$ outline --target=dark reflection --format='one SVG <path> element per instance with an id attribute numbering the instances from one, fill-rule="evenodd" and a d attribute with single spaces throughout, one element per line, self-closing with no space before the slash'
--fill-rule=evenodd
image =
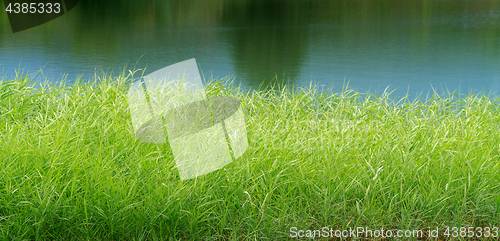
<path id="1" fill-rule="evenodd" d="M 274 1 L 262 0 L 235 2 L 228 5 L 223 16 L 223 23 L 233 29 L 228 34 L 229 42 L 232 46 L 233 63 L 238 74 L 252 86 L 257 86 L 261 83 L 266 86 L 276 81 L 280 82 L 284 80 L 287 83 L 294 83 L 300 71 L 301 66 L 304 60 L 307 46 L 309 32 L 307 26 L 310 19 L 309 13 L 310 3 L 303 1 L 276 0 Z"/>
<path id="2" fill-rule="evenodd" d="M 174 39 L 184 38 L 177 29 L 196 27 L 217 27 L 227 26 L 233 29 L 223 36 L 227 37 L 229 46 L 224 46 L 232 49 L 232 62 L 237 76 L 249 86 L 257 86 L 261 83 L 268 84 L 276 77 L 278 81 L 284 80 L 289 83 L 294 83 L 300 71 L 301 65 L 304 60 L 307 47 L 308 31 L 307 27 L 311 17 L 308 10 L 313 4 L 307 1 L 288 1 L 284 0 L 270 1 L 261 0 L 251 1 L 237 1 L 221 0 L 201 1 L 197 0 L 151 1 L 109 0 L 111 1 L 81 1 L 79 8 L 80 14 L 76 21 L 80 30 L 75 32 L 74 37 L 73 51 L 79 54 L 85 54 L 86 48 L 91 47 L 102 55 L 111 57 L 119 54 L 120 50 L 118 44 L 128 38 L 125 42 L 135 42 L 136 48 L 142 48 L 146 44 L 156 48 L 161 48 L 161 43 L 171 48 L 170 42 Z M 83 39 L 92 40 L 99 39 L 99 41 L 78 41 Z M 190 42 L 194 39 L 184 39 L 183 42 Z"/>
<path id="3" fill-rule="evenodd" d="M 200 47 L 195 46 L 199 32 L 188 30 L 192 28 L 215 27 L 219 26 L 221 13 L 227 0 L 174 0 L 170 1 L 154 0 L 143 1 L 131 0 L 110 0 L 106 1 L 94 0 L 81 1 L 77 7 L 78 15 L 71 24 L 74 26 L 72 38 L 72 52 L 81 55 L 89 54 L 88 50 L 91 49 L 91 54 L 98 55 L 100 59 L 121 61 L 125 62 L 123 57 L 127 57 L 128 63 L 136 63 L 144 54 L 143 63 L 152 69 L 168 64 L 199 56 L 191 54 L 178 54 L 187 56 L 174 58 L 171 52 L 178 52 L 187 43 L 191 43 L 190 50 L 199 51 Z"/>
<path id="4" fill-rule="evenodd" d="M 134 32 L 152 28 L 159 29 L 170 27 L 204 26 L 219 24 L 220 16 L 225 5 L 228 0 L 172 0 L 168 1 L 156 0 L 143 1 L 131 0 L 109 0 L 105 1 L 95 0 L 89 0 L 83 1 L 79 4 L 81 13 L 80 20 L 85 23 L 85 27 L 90 28 L 116 26 L 127 28 L 128 27 L 133 27 L 129 29 Z"/>

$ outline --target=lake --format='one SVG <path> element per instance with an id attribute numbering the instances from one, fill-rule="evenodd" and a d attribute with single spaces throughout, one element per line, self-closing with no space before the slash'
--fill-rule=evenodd
<path id="1" fill-rule="evenodd" d="M 435 88 L 439 93 L 447 89 L 451 91 L 460 89 L 461 94 L 476 90 L 500 94 L 500 1 L 442 0 L 316 0 L 312 1 L 296 0 L 212 0 L 140 1 L 122 0 L 94 1 L 81 1 L 73 10 L 50 22 L 13 34 L 5 11 L 0 12 L 0 70 L 5 78 L 11 78 L 19 68 L 31 73 L 42 69 L 45 77 L 58 82 L 65 74 L 69 84 L 77 78 L 91 79 L 96 72 L 119 73 L 124 69 L 146 69 L 145 74 L 175 63 L 196 57 L 203 76 L 216 78 L 233 77 L 236 84 L 248 89 L 284 82 L 296 86 L 308 86 L 311 81 L 320 88 L 331 88 L 338 93 L 346 83 L 356 91 L 380 93 L 388 87 L 396 96 L 425 94 Z"/>

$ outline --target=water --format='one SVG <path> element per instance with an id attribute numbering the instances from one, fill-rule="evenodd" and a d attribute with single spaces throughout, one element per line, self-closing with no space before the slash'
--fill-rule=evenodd
<path id="1" fill-rule="evenodd" d="M 128 0 L 111 0 L 107 1 L 81 1 L 77 7 L 58 19 L 34 28 L 13 34 L 9 26 L 6 12 L 0 13 L 0 68 L 6 78 L 11 78 L 19 67 L 33 73 L 42 68 L 45 76 L 55 82 L 65 75 L 70 83 L 79 76 L 85 80 L 93 77 L 96 71 L 119 73 L 124 69 L 146 68 L 146 74 L 171 64 L 195 57 L 204 76 L 218 78 L 233 76 L 236 83 L 248 89 L 283 81 L 296 86 L 308 86 L 311 81 L 321 88 L 333 88 L 337 93 L 347 81 L 350 87 L 358 91 L 379 93 L 388 87 L 398 96 L 426 93 L 434 88 L 439 91 L 461 89 L 462 94 L 477 91 L 500 93 L 500 1 L 432 0 L 352 0 L 330 1 L 244 0 L 239 1 L 225 0 L 133 1 Z"/>

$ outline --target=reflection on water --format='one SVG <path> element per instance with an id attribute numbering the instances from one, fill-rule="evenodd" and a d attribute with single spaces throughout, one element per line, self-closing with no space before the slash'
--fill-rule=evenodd
<path id="1" fill-rule="evenodd" d="M 232 50 L 233 63 L 238 74 L 253 86 L 263 83 L 266 85 L 277 79 L 297 80 L 302 63 L 305 59 L 308 45 L 308 14 L 311 13 L 310 6 L 307 2 L 301 1 L 296 2 L 287 0 L 269 1 L 263 0 L 231 5 L 224 13 L 223 24 L 232 28 L 227 34 L 227 38 Z"/>
<path id="2" fill-rule="evenodd" d="M 350 86 L 361 91 L 379 91 L 389 86 L 397 89 L 396 94 L 404 95 L 409 87 L 411 93 L 426 92 L 433 87 L 439 89 L 446 87 L 452 90 L 461 87 L 463 92 L 473 89 L 500 92 L 500 1 L 434 0 L 318 0 L 314 1 L 258 0 L 207 0 L 143 1 L 119 0 L 97 1 L 83 1 L 69 13 L 53 21 L 29 30 L 12 34 L 6 14 L 0 13 L 0 65 L 6 76 L 12 76 L 18 66 L 33 72 L 43 67 L 44 75 L 57 80 L 66 72 L 70 82 L 80 74 L 86 79 L 92 77 L 96 70 L 120 72 L 127 63 L 130 68 L 147 68 L 145 75 L 168 65 L 195 57 L 204 75 L 216 77 L 234 76 L 237 83 L 252 88 L 283 80 L 296 85 L 308 85 L 309 81 L 339 90 L 345 81 L 349 81 Z"/>

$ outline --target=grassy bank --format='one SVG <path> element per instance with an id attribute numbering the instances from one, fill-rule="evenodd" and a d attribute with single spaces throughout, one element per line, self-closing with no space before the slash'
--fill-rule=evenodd
<path id="1" fill-rule="evenodd" d="M 244 92 L 215 83 L 208 87 L 208 95 L 235 95 L 243 102 L 247 125 L 249 148 L 243 156 L 222 169 L 197 178 L 180 182 L 171 153 L 165 145 L 142 143 L 134 139 L 126 96 L 129 76 L 104 77 L 99 84 L 76 84 L 70 87 L 53 86 L 33 89 L 24 77 L 9 81 L 4 79 L 0 86 L 0 239 L 5 240 L 97 240 L 230 239 L 245 240 L 266 238 L 272 240 L 290 237 L 292 227 L 304 230 L 326 227 L 337 229 L 364 227 L 375 229 L 423 229 L 450 226 L 498 227 L 500 214 L 500 108 L 498 100 L 488 96 L 470 95 L 460 99 L 452 97 L 435 97 L 425 102 L 404 100 L 393 101 L 387 95 L 367 97 L 353 92 L 319 94 L 313 88 L 298 92 L 283 88 L 277 90 Z"/>

